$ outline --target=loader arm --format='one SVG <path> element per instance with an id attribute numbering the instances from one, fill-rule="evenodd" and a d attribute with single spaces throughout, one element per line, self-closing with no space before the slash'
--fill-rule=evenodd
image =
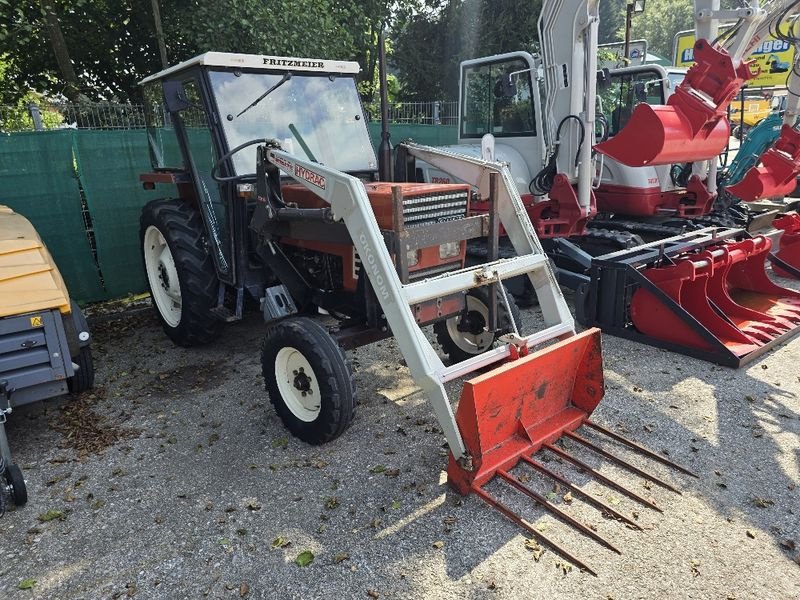
<path id="1" fill-rule="evenodd" d="M 391 256 L 386 246 L 363 183 L 355 177 L 323 165 L 296 157 L 272 146 L 265 155 L 269 161 L 330 205 L 335 219 L 344 221 L 388 323 L 415 381 L 428 396 L 455 459 L 462 466 L 471 464 L 471 460 L 449 402 L 444 383 L 521 353 L 527 354 L 528 349 L 552 340 L 570 338 L 576 335 L 573 320 L 557 284 L 548 260 L 536 239 L 506 166 L 484 161 L 468 161 L 456 155 L 448 156 L 454 163 L 468 165 L 464 170 L 482 174 L 493 172 L 500 175 L 498 188 L 504 191 L 498 195 L 500 220 L 507 230 L 512 231 L 520 252 L 519 256 L 459 270 L 409 284 L 401 283 Z M 527 273 L 540 296 L 546 324 L 545 329 L 524 337 L 514 336 L 510 342 L 452 366 L 445 366 L 419 327 L 410 308 L 412 304 L 494 283 Z M 420 147 L 433 155 L 442 151 Z"/>

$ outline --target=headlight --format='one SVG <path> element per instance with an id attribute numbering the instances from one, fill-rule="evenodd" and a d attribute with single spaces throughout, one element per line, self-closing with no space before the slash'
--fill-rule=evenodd
<path id="1" fill-rule="evenodd" d="M 419 261 L 419 250 L 411 250 L 413 251 L 408 251 L 407 256 L 407 263 L 408 267 L 412 267 L 417 265 Z"/>
<path id="2" fill-rule="evenodd" d="M 439 246 L 439 253 L 440 259 L 445 259 L 455 257 L 460 255 L 460 242 L 448 242 Z"/>

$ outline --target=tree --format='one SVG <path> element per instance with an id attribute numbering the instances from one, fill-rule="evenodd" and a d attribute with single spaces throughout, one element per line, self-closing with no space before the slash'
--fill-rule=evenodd
<path id="1" fill-rule="evenodd" d="M 428 10 L 415 13 L 396 23 L 393 33 L 395 47 L 391 62 L 398 70 L 401 83 L 401 95 L 405 100 L 455 99 L 458 95 L 459 63 L 466 59 L 518 50 L 534 50 L 538 41 L 537 22 L 541 7 L 541 0 L 452 0 L 448 2 L 432 3 Z"/>
<path id="2" fill-rule="evenodd" d="M 693 4 L 692 0 L 658 0 L 658 2 L 647 2 L 645 14 L 634 17 L 632 23 L 632 39 L 647 39 L 649 52 L 668 58 L 672 56 L 674 39 L 675 34 L 682 30 L 694 28 Z"/>

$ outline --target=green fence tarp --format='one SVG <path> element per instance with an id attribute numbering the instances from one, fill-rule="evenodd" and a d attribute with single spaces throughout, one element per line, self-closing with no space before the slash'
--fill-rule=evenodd
<path id="1" fill-rule="evenodd" d="M 455 126 L 433 125 L 403 124 L 390 124 L 389 130 L 391 135 L 390 140 L 393 147 L 406 140 L 411 139 L 420 144 L 434 146 L 443 146 L 456 144 L 458 140 L 458 128 Z M 377 152 L 380 145 L 381 137 L 381 122 L 370 122 L 368 125 L 373 144 Z"/>
<path id="2" fill-rule="evenodd" d="M 138 237 L 140 209 L 152 198 L 174 196 L 174 186 L 158 186 L 157 191 L 144 191 L 138 179 L 139 174 L 151 170 L 145 130 L 69 130 L 26 132 L 0 136 L 0 204 L 6 204 L 32 221 L 53 255 L 73 297 L 81 303 L 116 298 L 147 290 Z M 391 128 L 393 146 L 408 138 L 429 145 L 449 145 L 457 142 L 457 128 L 452 126 L 393 124 Z M 97 255 L 95 261 L 83 210 L 88 209 Z M 370 133 L 377 149 L 380 142 L 380 123 L 369 123 Z M 197 156 L 213 162 L 210 149 L 197 151 Z M 208 140 L 195 140 L 197 148 L 205 148 Z M 81 186 L 86 201 L 82 207 Z"/>
<path id="3" fill-rule="evenodd" d="M 72 297 L 83 302 L 100 300 L 106 297 L 102 287 L 83 220 L 80 192 L 74 169 L 73 140 L 77 132 L 72 129 L 42 132 L 26 132 L 0 136 L 0 204 L 5 204 L 30 220 L 49 249 L 67 285 Z"/>
<path id="4" fill-rule="evenodd" d="M 98 260 L 108 297 L 115 298 L 145 291 L 147 287 L 139 240 L 139 219 L 142 207 L 149 201 L 157 197 L 156 193 L 144 190 L 138 178 L 140 174 L 150 170 L 150 163 L 145 130 L 100 131 L 81 130 L 76 132 L 76 154 L 81 181 L 90 211 L 96 240 Z M 165 189 L 159 191 L 165 196 L 171 194 Z"/>

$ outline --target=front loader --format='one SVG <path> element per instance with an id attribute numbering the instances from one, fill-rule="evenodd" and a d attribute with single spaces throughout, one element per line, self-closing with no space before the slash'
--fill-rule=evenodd
<path id="1" fill-rule="evenodd" d="M 461 494 L 475 493 L 582 568 L 591 569 L 541 534 L 485 488 L 494 478 L 508 482 L 511 488 L 541 504 L 542 498 L 508 473 L 520 463 L 546 469 L 532 455 L 544 446 L 573 459 L 557 442 L 563 436 L 582 440 L 604 457 L 613 456 L 575 431 L 583 426 L 605 432 L 588 418 L 604 395 L 600 334 L 595 328 L 579 334 L 507 167 L 494 161 L 470 158 L 411 144 L 405 150 L 458 171 L 466 185 L 377 182 L 377 164 L 355 85 L 356 63 L 209 52 L 144 80 L 153 171 L 140 176 L 146 189 L 173 183 L 178 195 L 150 202 L 141 217 L 142 250 L 155 308 L 166 333 L 178 344 L 191 345 L 212 341 L 222 323 L 242 317 L 245 296 L 258 303 L 267 325 L 261 352 L 262 371 L 270 400 L 287 428 L 305 443 L 320 444 L 341 436 L 355 416 L 355 382 L 345 350 L 393 336 L 415 382 L 427 396 L 450 449 L 448 481 Z M 543 329 L 522 334 L 522 319 L 502 281 L 524 275 L 538 298 Z M 465 266 L 466 242 L 487 236 L 491 243 L 485 264 Z M 544 500 L 543 505 L 596 541 L 614 548 L 594 531 Z M 632 519 L 575 487 L 593 506 L 637 528 Z M 514 246 L 514 257 L 498 257 L 498 235 L 501 225 Z M 466 379 L 455 415 L 449 399 L 448 383 Z M 472 187 L 491 208 L 486 214 L 470 214 Z M 428 324 L 450 360 L 446 366 L 422 328 Z M 656 510 L 656 505 L 629 490 L 631 497 Z M 636 447 L 655 461 L 663 458 Z M 572 485 L 552 470 L 550 476 Z M 620 442 L 616 432 L 604 433 Z"/>

